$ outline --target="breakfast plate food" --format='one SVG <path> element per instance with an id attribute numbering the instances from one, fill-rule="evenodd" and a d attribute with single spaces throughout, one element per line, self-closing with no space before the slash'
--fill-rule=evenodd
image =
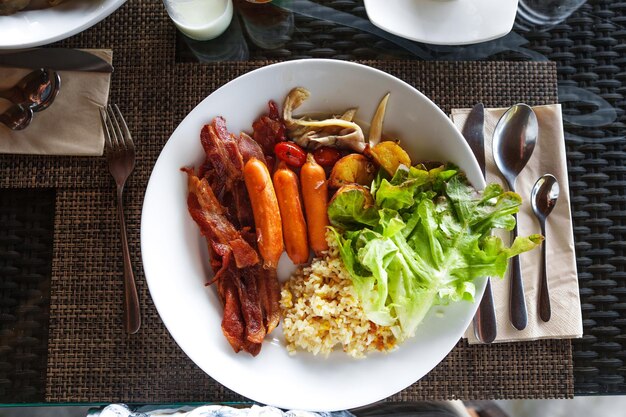
<path id="1" fill-rule="evenodd" d="M 54 0 L 38 2 L 38 0 L 1 0 L 6 2 L 4 11 L 0 12 L 0 49 L 18 49 L 39 46 L 61 40 L 76 34 L 96 24 L 108 16 L 124 4 L 126 0 Z"/>
<path id="2" fill-rule="evenodd" d="M 141 221 L 141 243 L 144 268 L 150 292 L 163 322 L 182 350 L 204 371 L 221 384 L 253 400 L 287 409 L 338 410 L 366 405 L 396 393 L 423 377 L 451 351 L 472 319 L 485 284 L 482 273 L 503 275 L 502 265 L 511 252 L 489 233 L 487 223 L 510 224 L 509 213 L 519 205 L 518 196 L 488 186 L 482 199 L 483 178 L 471 150 L 445 114 L 424 95 L 397 78 L 367 66 L 335 60 L 303 60 L 274 64 L 248 73 L 219 88 L 192 110 L 170 137 L 156 163 L 146 191 Z M 480 206 L 481 226 L 459 225 L 451 207 L 456 204 L 463 213 Z M 436 233 L 414 215 L 429 212 L 443 219 Z M 497 269 L 479 271 L 471 259 L 480 258 L 482 265 L 492 262 Z M 419 255 L 417 245 L 431 245 L 430 255 Z M 528 249 L 534 244 L 528 239 L 515 247 Z M 438 244 L 453 235 L 456 244 Z M 424 278 L 417 287 L 410 281 L 417 276 Z M 506 214 L 495 214 L 506 204 Z M 467 239 L 469 229 L 478 234 Z"/>
<path id="3" fill-rule="evenodd" d="M 364 0 L 367 15 L 373 24 L 390 33 L 412 40 L 425 43 L 443 45 L 460 45 L 471 44 L 493 40 L 503 36 L 511 31 L 516 15 L 518 0 L 388 0 L 384 1 L 376 0 Z"/>

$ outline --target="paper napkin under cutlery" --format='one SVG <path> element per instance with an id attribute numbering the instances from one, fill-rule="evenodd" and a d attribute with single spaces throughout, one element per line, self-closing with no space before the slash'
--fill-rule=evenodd
<path id="1" fill-rule="evenodd" d="M 530 196 L 534 184 L 541 175 L 549 173 L 556 177 L 560 186 L 560 195 L 556 206 L 546 221 L 546 240 L 547 272 L 552 312 L 551 320 L 547 323 L 542 321 L 538 312 L 538 301 L 540 277 L 541 249 L 537 248 L 520 256 L 528 316 L 528 326 L 520 332 L 512 326 L 509 319 L 509 281 L 507 276 L 503 280 L 491 278 L 497 317 L 497 337 L 495 342 L 502 342 L 582 337 L 583 330 L 570 205 L 570 198 L 564 138 L 560 104 L 533 107 L 539 123 L 539 135 L 534 152 L 527 165 L 517 178 L 516 191 L 522 196 L 523 202 L 518 215 L 518 232 L 520 236 L 541 233 L 539 224 L 531 209 Z M 484 135 L 485 139 L 486 183 L 497 182 L 506 188 L 506 184 L 500 175 L 493 159 L 492 144 L 493 131 L 500 117 L 507 109 L 485 109 Z M 452 120 L 460 131 L 463 127 L 470 109 L 453 109 Z M 480 343 L 475 336 L 472 324 L 465 333 L 469 343 Z M 508 239 L 509 232 L 498 233 L 504 239 Z"/>
<path id="2" fill-rule="evenodd" d="M 100 72 L 60 71 L 61 83 L 60 92 L 50 107 L 43 111 L 35 113 L 33 121 L 25 130 L 13 131 L 0 123 L 0 153 L 55 155 L 71 155 L 94 156 L 103 155 L 104 135 L 99 113 L 99 108 L 107 104 L 108 99 L 111 74 Z M 12 87 L 33 69 L 0 68 L 0 90 Z M 112 63 L 112 50 L 86 50 L 104 59 L 108 62 Z M 0 114 L 12 104 L 8 101 L 0 98 Z"/>

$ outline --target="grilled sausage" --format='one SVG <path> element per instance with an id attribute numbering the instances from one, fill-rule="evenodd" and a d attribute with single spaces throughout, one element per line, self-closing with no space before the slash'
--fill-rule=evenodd
<path id="1" fill-rule="evenodd" d="M 326 232 L 329 221 L 327 213 L 328 201 L 328 190 L 325 171 L 316 161 L 313 156 L 309 154 L 300 174 L 308 231 L 309 244 L 317 256 L 320 256 L 322 252 L 328 250 L 328 245 L 326 239 Z"/>
<path id="2" fill-rule="evenodd" d="M 297 174 L 293 171 L 282 161 L 273 177 L 275 187 L 282 220 L 284 242 L 287 254 L 294 264 L 302 264 L 307 262 L 309 258 L 309 250 L 306 225 L 302 208 Z"/>
<path id="3" fill-rule="evenodd" d="M 263 162 L 256 158 L 252 158 L 244 165 L 244 178 L 246 186 L 251 202 L 256 231 L 258 247 L 260 253 L 264 261 L 264 267 L 271 268 L 276 268 L 281 255 L 284 249 L 282 235 L 283 235 L 280 212 L 274 188 L 267 166 Z"/>

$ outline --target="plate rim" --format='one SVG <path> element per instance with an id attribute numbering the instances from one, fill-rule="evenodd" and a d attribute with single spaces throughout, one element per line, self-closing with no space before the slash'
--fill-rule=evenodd
<path id="1" fill-rule="evenodd" d="M 89 19 L 67 31 L 46 36 L 40 39 L 19 43 L 2 43 L 0 40 L 0 50 L 16 50 L 47 45 L 70 37 L 80 33 L 90 28 L 105 19 L 126 3 L 129 0 L 103 0 L 102 5 L 103 7 Z M 2 19 L 5 16 L 0 16 L 0 24 Z M 39 12 L 46 9 L 40 9 Z"/>

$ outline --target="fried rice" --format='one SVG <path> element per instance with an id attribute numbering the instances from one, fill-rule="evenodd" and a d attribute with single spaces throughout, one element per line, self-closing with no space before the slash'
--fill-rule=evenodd
<path id="1" fill-rule="evenodd" d="M 332 246 L 324 257 L 314 259 L 310 265 L 301 267 L 284 283 L 281 293 L 281 307 L 283 315 L 283 330 L 287 343 L 287 348 L 290 354 L 294 354 L 299 350 L 308 351 L 316 355 L 320 354 L 326 356 L 336 348 L 340 348 L 349 355 L 355 358 L 362 358 L 372 351 L 390 351 L 398 345 L 390 327 L 379 326 L 367 319 L 365 312 L 361 306 L 349 275 L 343 264 L 336 247 Z"/>

